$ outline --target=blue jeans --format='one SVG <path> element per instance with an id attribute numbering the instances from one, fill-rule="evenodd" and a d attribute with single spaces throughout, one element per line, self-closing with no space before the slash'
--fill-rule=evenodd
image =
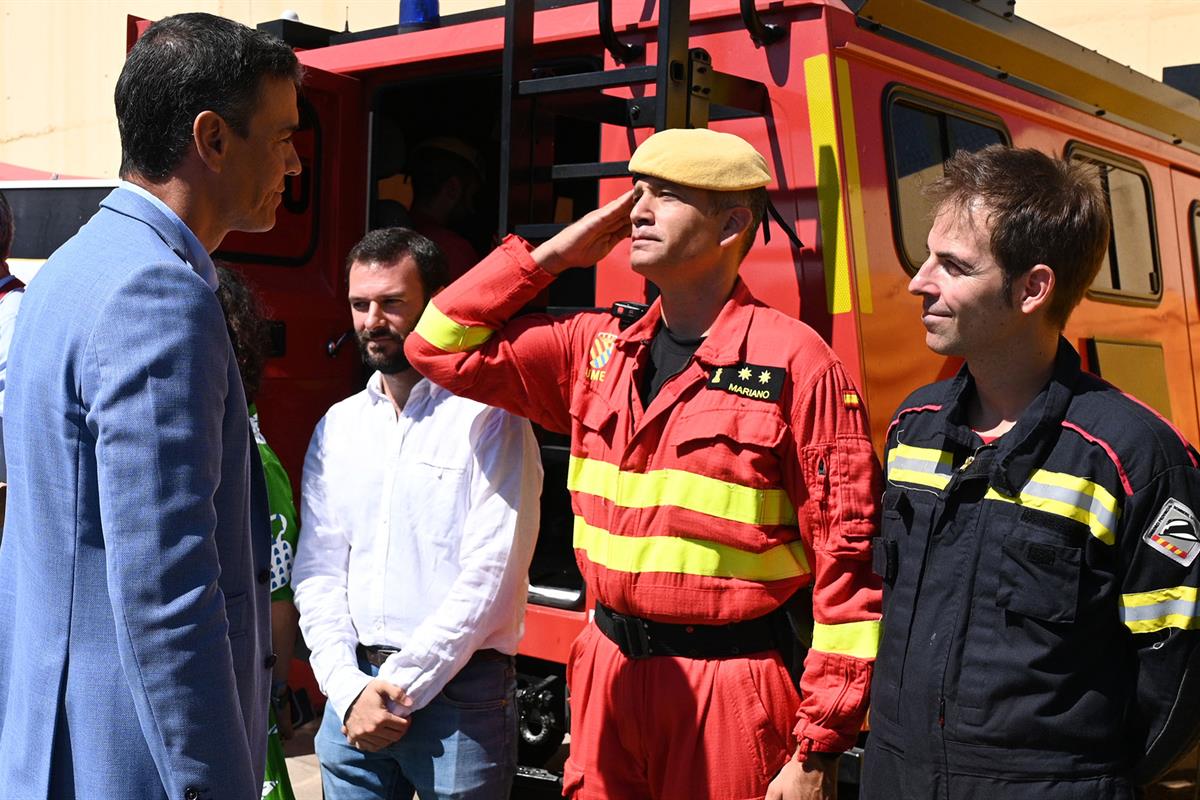
<path id="1" fill-rule="evenodd" d="M 468 663 L 428 706 L 411 714 L 411 725 L 404 738 L 375 754 L 352 749 L 341 731 L 342 721 L 328 703 L 315 744 L 321 767 L 325 800 L 411 800 L 415 791 L 420 800 L 501 800 L 508 797 L 516 769 L 517 713 L 515 705 L 515 668 L 512 660 L 477 660 Z M 379 670 L 360 658 L 359 668 L 375 676 Z"/>

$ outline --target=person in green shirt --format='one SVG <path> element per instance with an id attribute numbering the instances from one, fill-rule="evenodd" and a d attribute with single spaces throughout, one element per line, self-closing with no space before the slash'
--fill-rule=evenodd
<path id="1" fill-rule="evenodd" d="M 293 600 L 291 576 L 299 529 L 290 480 L 282 464 L 261 433 L 254 399 L 260 386 L 269 343 L 267 328 L 254 294 L 235 271 L 223 266 L 218 268 L 219 287 L 216 293 L 223 310 L 248 401 L 251 425 L 262 463 L 267 488 L 273 538 L 271 562 L 271 614 L 273 651 L 277 657 L 273 670 L 268 748 L 262 800 L 295 800 L 288 774 L 281 741 L 292 738 L 292 730 L 287 677 L 295 646 L 298 616 Z"/>

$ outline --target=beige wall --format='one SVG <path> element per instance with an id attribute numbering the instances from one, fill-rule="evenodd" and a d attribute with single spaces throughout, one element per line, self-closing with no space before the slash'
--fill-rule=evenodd
<path id="1" fill-rule="evenodd" d="M 1016 0 L 1017 15 L 1160 81 L 1163 67 L 1200 62 L 1200 53 L 1196 42 L 1200 29 L 1200 3 L 1195 0 Z"/>
<path id="2" fill-rule="evenodd" d="M 232 18 L 250 25 L 279 17 L 282 10 L 296 10 L 302 22 L 341 31 L 348 19 L 351 31 L 366 30 L 397 23 L 399 0 L 0 0 L 0 161 L 74 176 L 114 178 L 119 165 L 119 143 L 112 105 L 113 89 L 124 59 L 127 14 L 153 19 L 185 11 L 204 11 Z M 441 0 L 440 9 L 444 15 L 497 4 L 498 0 Z"/>
<path id="3" fill-rule="evenodd" d="M 115 177 L 120 151 L 112 108 L 112 91 L 123 60 L 127 13 L 153 19 L 182 11 L 207 11 L 253 24 L 278 17 L 285 8 L 297 11 L 304 22 L 341 31 L 348 20 L 351 30 L 365 30 L 395 23 L 398 17 L 399 0 L 0 0 L 0 162 L 88 177 Z M 1193 0 L 1018 0 L 1017 14 L 1158 79 L 1163 66 L 1199 61 L 1193 41 L 1200 30 L 1200 2 Z M 500 0 L 441 0 L 441 12 L 448 14 L 496 4 Z"/>

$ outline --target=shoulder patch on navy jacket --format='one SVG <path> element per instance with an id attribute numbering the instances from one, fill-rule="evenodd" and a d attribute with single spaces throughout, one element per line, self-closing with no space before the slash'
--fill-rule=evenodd
<path id="1" fill-rule="evenodd" d="M 718 389 L 749 398 L 775 402 L 779 401 L 786 371 L 784 367 L 755 365 L 748 363 L 741 363 L 730 366 L 718 367 L 714 369 L 706 385 L 710 389 Z"/>
<path id="2" fill-rule="evenodd" d="M 1174 498 L 1169 498 L 1159 511 L 1143 536 L 1143 540 L 1154 549 L 1186 567 L 1191 565 L 1200 553 L 1200 522 L 1190 508 Z"/>

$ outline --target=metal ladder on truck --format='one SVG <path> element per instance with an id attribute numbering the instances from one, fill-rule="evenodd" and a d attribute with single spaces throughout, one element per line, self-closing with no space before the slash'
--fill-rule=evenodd
<path id="1" fill-rule="evenodd" d="M 627 162 L 555 163 L 551 131 L 554 117 L 570 117 L 629 128 L 655 128 L 707 127 L 709 121 L 764 115 L 770 105 L 764 84 L 715 70 L 706 50 L 689 48 L 690 0 L 659 0 L 655 62 L 645 63 L 646 46 L 622 41 L 613 27 L 613 0 L 596 0 L 599 40 L 620 68 L 542 77 L 535 70 L 534 35 L 535 0 L 507 0 L 505 14 L 505 37 L 503 50 L 499 234 L 517 233 L 532 241 L 547 239 L 564 226 L 553 222 L 555 184 L 566 181 L 592 180 L 628 175 Z M 786 34 L 782 27 L 766 24 L 758 17 L 753 0 L 739 0 L 742 19 L 756 45 L 772 43 Z M 627 99 L 608 94 L 604 90 L 653 84 L 655 94 Z"/>

